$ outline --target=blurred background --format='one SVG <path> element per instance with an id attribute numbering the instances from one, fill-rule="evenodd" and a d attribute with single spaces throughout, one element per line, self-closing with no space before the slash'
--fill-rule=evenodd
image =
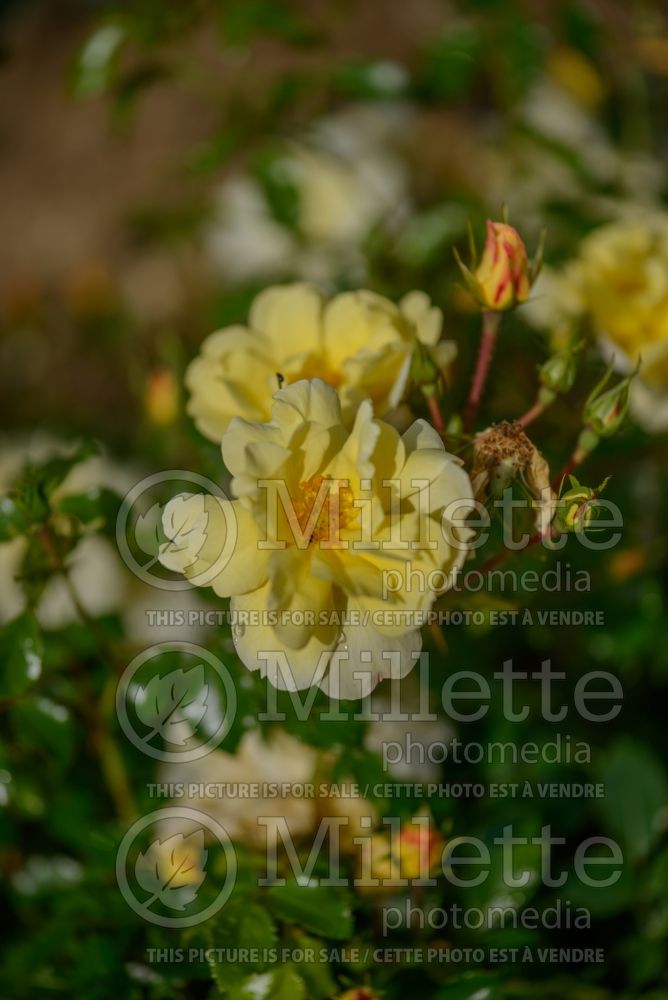
<path id="1" fill-rule="evenodd" d="M 137 0 L 132 3 L 4 1 L 0 10 L 0 492 L 15 498 L 0 508 L 0 648 L 4 655 L 0 755 L 0 863 L 6 919 L 3 996 L 251 997 L 397 997 L 415 986 L 442 1000 L 508 997 L 668 999 L 668 791 L 664 713 L 668 664 L 665 590 L 668 382 L 668 11 L 660 0 L 414 0 L 409 4 L 376 0 Z M 592 911 L 591 931 L 401 931 L 397 942 L 503 946 L 554 943 L 604 945 L 606 961 L 593 967 L 364 966 L 342 962 L 253 992 L 263 968 L 152 967 L 145 949 L 190 942 L 139 921 L 118 894 L 112 862 L 129 817 L 151 811 L 145 783 L 157 779 L 154 764 L 123 743 L 112 711 L 116 677 L 137 651 L 163 638 L 187 638 L 230 657 L 226 629 L 148 629 L 147 608 L 214 608 L 211 591 L 170 597 L 145 587 L 120 562 L 113 538 L 117 499 L 142 476 L 166 468 L 188 469 L 221 481 L 220 448 L 200 435 L 186 411 L 185 369 L 212 330 L 246 319 L 252 298 L 267 284 L 305 278 L 329 293 L 365 286 L 396 300 L 415 287 L 426 290 L 445 314 L 444 334 L 459 349 L 443 404 L 446 419 L 463 409 L 479 339 L 479 313 L 458 280 L 453 247 L 465 255 L 469 220 L 481 244 L 486 217 L 499 218 L 503 203 L 531 252 L 547 226 L 546 268 L 530 305 L 506 318 L 479 424 L 520 416 L 535 400 L 536 367 L 562 345 L 583 339 L 580 377 L 530 432 L 556 472 L 577 439 L 584 402 L 614 349 L 621 372 L 645 359 L 624 431 L 602 444 L 583 474 L 592 488 L 611 476 L 606 495 L 624 511 L 624 538 L 613 550 L 597 554 L 570 542 L 561 563 L 592 574 L 589 592 L 447 594 L 444 610 L 580 609 L 605 612 L 598 628 L 446 628 L 446 651 L 429 636 L 435 691 L 448 671 L 472 665 L 492 673 L 506 657 L 531 670 L 548 657 L 567 674 L 566 693 L 588 669 L 610 669 L 624 684 L 624 711 L 600 731 L 575 716 L 561 730 L 592 745 L 592 762 L 534 770 L 436 766 L 441 780 L 602 780 L 607 793 L 601 802 L 430 802 L 442 835 L 473 833 L 489 839 L 509 821 L 531 832 L 552 821 L 572 844 L 601 831 L 617 839 L 625 851 L 625 877 L 610 891 L 568 886 L 568 898 Z M 283 759 L 318 760 L 339 777 L 381 776 L 377 737 L 363 724 L 332 730 L 298 722 L 287 710 Z M 354 924 L 253 898 L 257 940 L 380 941 L 375 901 L 340 901 L 340 912 L 354 910 Z M 243 717 L 221 747 L 220 773 L 237 766 L 257 732 L 263 686 L 236 664 Z M 467 735 L 482 742 L 507 735 L 499 706 Z M 533 712 L 522 738 L 544 744 L 556 731 Z M 203 941 L 237 942 L 234 920 L 220 921 Z M 537 877 L 512 903 L 552 901 Z M 517 560 L 520 568 L 546 568 L 548 556 L 533 552 Z M 84 609 L 60 577 L 66 559 Z M 400 809 L 407 818 L 421 806 L 407 797 Z M 44 663 L 36 680 L 26 650 Z M 377 817 L 397 803 L 372 802 Z M 93 438 L 99 454 L 75 449 Z"/>

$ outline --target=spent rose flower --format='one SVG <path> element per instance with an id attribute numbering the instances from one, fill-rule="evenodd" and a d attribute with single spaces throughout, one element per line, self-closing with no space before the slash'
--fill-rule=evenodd
<path id="1" fill-rule="evenodd" d="M 370 397 L 379 415 L 384 416 L 399 404 L 408 380 L 412 353 L 417 341 L 436 350 L 436 362 L 442 366 L 453 358 L 455 350 L 451 342 L 440 343 L 442 316 L 424 293 L 416 291 L 405 296 L 398 306 L 381 296 L 366 290 L 342 293 L 327 301 L 315 288 L 302 282 L 265 289 L 253 302 L 247 326 L 237 325 L 224 328 L 208 337 L 186 373 L 186 384 L 191 396 L 187 408 L 200 431 L 211 440 L 220 441 L 233 416 L 261 422 L 270 420 L 272 398 L 281 378 L 289 384 L 305 378 L 318 377 L 339 390 L 344 413 L 352 413 L 363 399 Z"/>
<path id="2" fill-rule="evenodd" d="M 534 500 L 537 529 L 546 534 L 554 514 L 555 506 L 555 495 L 550 483 L 550 472 L 548 462 L 531 441 L 518 423 L 503 421 L 477 434 L 474 440 L 474 459 L 471 475 L 477 498 L 481 498 L 487 494 L 499 498 L 514 479 L 520 479 Z"/>
<path id="3" fill-rule="evenodd" d="M 448 453 L 435 429 L 419 419 L 402 436 L 389 424 L 375 418 L 370 400 L 361 403 L 351 424 L 343 418 L 339 394 L 320 379 L 298 381 L 274 393 L 271 423 L 256 423 L 235 417 L 223 438 L 221 453 L 232 478 L 233 502 L 199 495 L 178 495 L 165 508 L 163 525 L 172 532 L 176 519 L 171 505 L 178 504 L 179 542 L 161 547 L 162 563 L 192 579 L 204 579 L 220 597 L 231 597 L 233 636 L 239 656 L 248 668 L 261 671 L 277 687 L 297 690 L 318 684 L 335 698 L 360 698 L 386 676 L 401 677 L 410 671 L 421 647 L 420 621 L 438 593 L 450 587 L 465 556 L 469 531 L 463 523 L 474 501 L 471 483 L 459 460 Z M 221 565 L 215 565 L 232 530 L 237 536 L 230 555 Z M 385 586 L 392 571 L 392 588 Z"/>

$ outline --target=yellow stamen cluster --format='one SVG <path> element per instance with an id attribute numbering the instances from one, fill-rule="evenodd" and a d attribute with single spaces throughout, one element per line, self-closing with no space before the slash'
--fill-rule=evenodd
<path id="1" fill-rule="evenodd" d="M 299 484 L 300 494 L 292 499 L 293 510 L 302 532 L 312 527 L 309 543 L 324 541 L 334 545 L 339 539 L 341 530 L 350 527 L 356 512 L 353 493 L 349 485 L 339 484 L 337 489 L 328 485 L 332 478 L 317 475 Z M 325 498 L 314 524 L 312 522 L 313 512 Z"/>

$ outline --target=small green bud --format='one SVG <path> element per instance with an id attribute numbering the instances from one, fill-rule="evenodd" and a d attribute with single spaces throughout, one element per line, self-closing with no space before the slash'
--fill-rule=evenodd
<path id="1" fill-rule="evenodd" d="M 453 437 L 461 435 L 463 431 L 463 420 L 460 414 L 453 414 L 449 420 L 446 429 L 446 434 Z"/>
<path id="2" fill-rule="evenodd" d="M 441 374 L 435 361 L 425 345 L 416 340 L 410 364 L 410 377 L 412 382 L 426 394 L 436 394 L 441 381 Z"/>
<path id="3" fill-rule="evenodd" d="M 612 373 L 612 363 L 604 376 L 591 393 L 585 405 L 584 414 L 584 424 L 598 438 L 611 436 L 619 430 L 627 416 L 629 390 L 631 382 L 637 373 L 638 367 L 633 372 L 611 388 L 605 389 Z"/>
<path id="4" fill-rule="evenodd" d="M 584 344 L 582 342 L 573 346 L 568 347 L 550 356 L 539 368 L 539 380 L 542 387 L 555 394 L 563 394 L 568 392 L 573 386 L 577 372 L 577 354 Z"/>
<path id="5" fill-rule="evenodd" d="M 554 526 L 563 533 L 573 532 L 577 533 L 586 530 L 599 515 L 600 507 L 597 503 L 598 498 L 607 485 L 608 479 L 595 489 L 587 487 L 579 483 L 575 477 L 569 476 L 571 488 L 561 495 L 557 503 L 557 509 L 554 519 Z"/>

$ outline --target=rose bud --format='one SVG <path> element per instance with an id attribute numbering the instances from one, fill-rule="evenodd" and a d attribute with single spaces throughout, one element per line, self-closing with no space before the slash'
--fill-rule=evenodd
<path id="1" fill-rule="evenodd" d="M 633 372 L 611 388 L 603 391 L 612 373 L 612 363 L 604 376 L 591 393 L 585 405 L 584 414 L 584 422 L 586 429 L 598 438 L 610 436 L 617 432 L 625 420 L 628 410 L 628 402 L 630 383 L 637 373 L 639 365 Z"/>

